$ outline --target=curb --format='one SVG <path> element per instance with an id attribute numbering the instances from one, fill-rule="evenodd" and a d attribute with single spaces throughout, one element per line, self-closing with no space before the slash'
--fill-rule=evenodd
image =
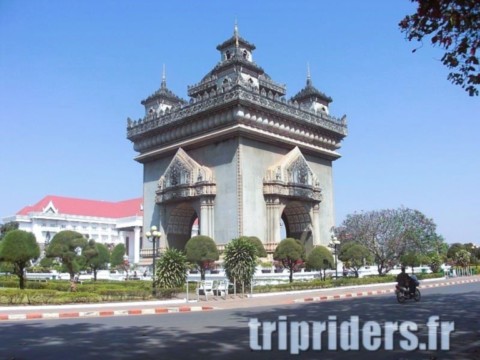
<path id="1" fill-rule="evenodd" d="M 319 302 L 320 301 L 329 301 L 342 299 L 360 297 L 393 293 L 396 291 L 393 289 L 387 289 L 385 290 L 375 290 L 349 293 L 337 295 L 332 295 L 313 297 L 308 297 L 300 299 L 296 299 L 290 302 L 291 303 Z M 419 288 L 432 288 L 460 284 L 478 282 L 480 281 L 480 279 L 468 279 L 470 280 L 447 281 L 439 283 L 433 284 L 420 285 Z"/>
<path id="2" fill-rule="evenodd" d="M 125 316 L 142 315 L 166 314 L 171 313 L 191 312 L 208 311 L 216 309 L 217 308 L 210 306 L 180 306 L 178 307 L 165 307 L 146 309 L 113 310 L 86 311 L 70 312 L 33 313 L 21 314 L 0 314 L 0 321 L 25 320 L 32 320 L 59 319 L 74 318 L 97 317 Z"/>

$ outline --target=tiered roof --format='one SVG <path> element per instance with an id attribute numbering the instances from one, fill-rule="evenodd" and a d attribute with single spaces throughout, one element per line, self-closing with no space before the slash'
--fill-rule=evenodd
<path id="1" fill-rule="evenodd" d="M 328 96 L 314 87 L 309 75 L 308 75 L 306 86 L 302 89 L 294 96 L 290 99 L 293 101 L 296 101 L 300 103 L 311 100 L 317 100 L 321 102 L 325 102 L 327 105 L 333 101 L 331 97 Z"/>
<path id="2" fill-rule="evenodd" d="M 172 91 L 167 88 L 166 81 L 165 70 L 164 68 L 162 78 L 161 87 L 154 93 L 141 102 L 142 106 L 147 104 L 158 100 L 159 101 L 165 100 L 173 105 L 180 104 L 186 104 L 187 102 L 179 96 L 175 95 Z"/>

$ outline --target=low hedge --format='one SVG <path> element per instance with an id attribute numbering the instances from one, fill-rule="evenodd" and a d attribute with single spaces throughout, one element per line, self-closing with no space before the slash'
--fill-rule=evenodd
<path id="1" fill-rule="evenodd" d="M 85 292 L 72 292 L 68 293 L 61 293 L 57 299 L 58 303 L 58 304 L 81 303 L 97 303 L 102 302 L 102 297 L 98 294 L 91 293 Z"/>
<path id="2" fill-rule="evenodd" d="M 151 291 L 144 290 L 138 289 L 140 290 L 132 289 L 102 289 L 94 292 L 104 301 L 109 301 L 116 300 L 114 301 L 136 300 L 145 300 L 151 298 Z"/>
<path id="3" fill-rule="evenodd" d="M 19 305 L 24 304 L 25 294 L 26 290 L 14 289 L 0 289 L 0 304 L 13 305 Z"/>
<path id="4" fill-rule="evenodd" d="M 308 290 L 313 289 L 319 289 L 345 286 L 349 286 L 387 283 L 396 281 L 396 275 L 375 276 L 366 276 L 361 278 L 349 277 L 343 277 L 336 279 L 328 279 L 324 280 L 316 279 L 309 281 L 295 281 L 291 283 L 284 283 L 272 285 L 262 285 L 254 287 L 253 291 L 257 293 L 264 293 L 282 291 Z M 420 280 L 443 277 L 443 274 L 439 273 L 433 273 L 431 274 L 415 274 L 418 278 Z M 244 290 L 248 291 L 251 289 L 246 289 Z"/>
<path id="5" fill-rule="evenodd" d="M 30 290 L 28 289 L 24 291 L 27 304 L 32 305 L 51 304 L 55 304 L 57 298 L 61 293 L 57 291 L 53 290 Z"/>

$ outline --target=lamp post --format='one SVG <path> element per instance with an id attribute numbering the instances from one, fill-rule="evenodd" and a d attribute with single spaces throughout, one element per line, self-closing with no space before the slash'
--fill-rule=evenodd
<path id="1" fill-rule="evenodd" d="M 332 239 L 329 244 L 333 249 L 334 251 L 335 269 L 335 278 L 338 278 L 338 272 L 337 257 L 338 259 L 337 252 L 337 248 L 340 243 L 340 242 L 333 234 Z"/>
<path id="2" fill-rule="evenodd" d="M 157 247 L 156 244 L 161 235 L 162 234 L 158 231 L 156 226 L 151 226 L 151 227 L 150 231 L 146 232 L 145 234 L 148 240 L 153 243 L 153 273 L 152 278 L 153 282 L 152 287 L 152 294 L 155 298 L 156 296 L 156 289 L 155 272 L 156 272 L 155 268 Z"/>

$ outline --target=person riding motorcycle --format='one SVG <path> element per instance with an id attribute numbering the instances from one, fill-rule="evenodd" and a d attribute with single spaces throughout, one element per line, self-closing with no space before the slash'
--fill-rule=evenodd
<path id="1" fill-rule="evenodd" d="M 401 268 L 401 273 L 397 275 L 396 281 L 397 281 L 398 286 L 403 288 L 410 289 L 410 278 L 406 272 L 405 273 L 405 268 L 403 265 Z"/>
<path id="2" fill-rule="evenodd" d="M 414 296 L 416 291 L 416 288 L 418 284 L 418 281 L 415 275 L 410 276 L 405 272 L 405 268 L 403 265 L 401 268 L 401 273 L 397 276 L 396 280 L 399 286 L 408 289 L 409 291 L 410 296 Z"/>

